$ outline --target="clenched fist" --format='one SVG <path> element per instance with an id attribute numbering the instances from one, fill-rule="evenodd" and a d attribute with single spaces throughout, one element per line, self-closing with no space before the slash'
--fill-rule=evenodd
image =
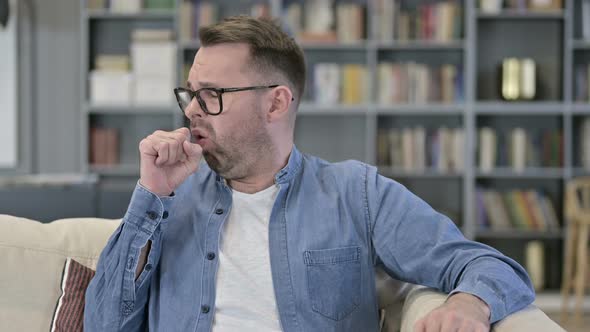
<path id="1" fill-rule="evenodd" d="M 141 141 L 139 145 L 140 157 L 140 183 L 150 191 L 160 196 L 165 196 L 169 195 L 183 182 L 193 173 L 197 170 L 202 156 L 202 148 L 197 144 L 191 143 L 189 129 L 184 127 L 170 132 L 158 130 Z"/>

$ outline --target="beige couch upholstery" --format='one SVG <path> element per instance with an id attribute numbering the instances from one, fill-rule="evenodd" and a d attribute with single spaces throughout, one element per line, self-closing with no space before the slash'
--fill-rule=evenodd
<path id="1" fill-rule="evenodd" d="M 60 282 L 66 257 L 71 257 L 88 266 L 95 268 L 100 253 L 106 242 L 121 220 L 94 219 L 88 218 L 58 220 L 48 224 L 44 224 L 31 220 L 0 214 L 0 331 L 48 331 L 60 292 Z M 415 321 L 444 302 L 445 295 L 434 291 L 416 287 L 387 278 L 381 272 L 378 281 L 378 290 L 380 294 L 380 306 L 386 308 L 385 331 L 398 331 L 401 322 L 402 331 L 411 331 Z M 494 327 L 494 331 L 564 331 L 541 311 L 531 306 L 525 310 L 515 314 L 500 322 Z"/>

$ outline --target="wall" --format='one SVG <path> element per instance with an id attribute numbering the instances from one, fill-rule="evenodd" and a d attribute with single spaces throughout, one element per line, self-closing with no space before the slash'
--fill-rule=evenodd
<path id="1" fill-rule="evenodd" d="M 13 168 L 17 167 L 17 96 L 16 82 L 17 74 L 17 57 L 16 52 L 17 46 L 16 1 L 12 0 L 9 3 L 11 14 L 7 27 L 0 27 L 0 49 L 3 50 L 0 54 L 0 155 L 0 168 Z"/>

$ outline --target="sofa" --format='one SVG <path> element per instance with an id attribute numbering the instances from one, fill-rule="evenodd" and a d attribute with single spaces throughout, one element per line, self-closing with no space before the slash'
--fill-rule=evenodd
<path id="1" fill-rule="evenodd" d="M 84 265 L 95 269 L 100 252 L 120 222 L 116 220 L 89 218 L 64 219 L 46 223 L 13 216 L 0 214 L 0 331 L 49 331 L 58 300 L 61 294 L 61 280 L 66 259 L 71 258 Z M 446 295 L 433 290 L 400 282 L 387 277 L 383 272 L 378 272 L 377 286 L 379 295 L 379 304 L 383 314 L 382 331 L 413 331 L 414 322 L 443 303 Z M 564 331 L 561 327 L 551 320 L 540 310 L 532 305 L 496 323 L 491 331 L 530 331 L 543 332 Z"/>

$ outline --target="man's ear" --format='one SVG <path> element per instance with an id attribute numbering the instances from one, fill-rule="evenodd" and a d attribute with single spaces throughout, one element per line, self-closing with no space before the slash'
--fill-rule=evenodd
<path id="1" fill-rule="evenodd" d="M 271 94 L 271 102 L 269 110 L 267 114 L 267 118 L 269 122 L 273 122 L 288 115 L 289 110 L 290 106 L 293 101 L 293 95 L 290 89 L 287 86 L 281 85 L 275 88 L 274 88 Z"/>

